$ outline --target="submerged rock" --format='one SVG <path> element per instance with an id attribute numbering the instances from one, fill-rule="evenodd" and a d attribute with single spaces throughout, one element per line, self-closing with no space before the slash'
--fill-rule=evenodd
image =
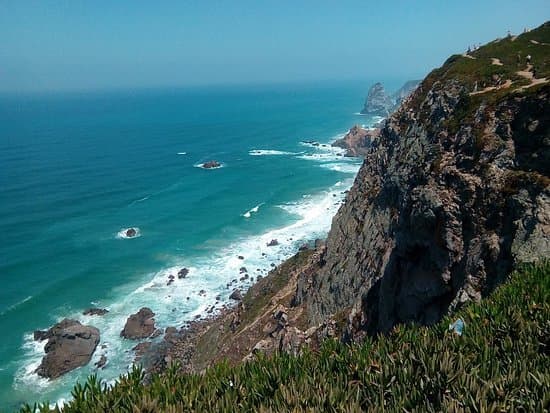
<path id="1" fill-rule="evenodd" d="M 104 315 L 109 312 L 109 310 L 101 308 L 90 308 L 83 311 L 83 315 L 96 315 L 100 316 Z"/>
<path id="2" fill-rule="evenodd" d="M 125 235 L 129 238 L 135 237 L 137 234 L 137 233 L 136 229 L 132 228 L 128 228 L 125 232 Z"/>
<path id="3" fill-rule="evenodd" d="M 151 309 L 144 307 L 139 310 L 138 313 L 130 315 L 124 327 L 120 334 L 123 337 L 129 339 L 137 339 L 146 338 L 152 335 L 155 330 L 155 325 L 154 314 Z"/>
<path id="4" fill-rule="evenodd" d="M 279 245 L 279 243 L 277 239 L 272 239 L 268 244 L 267 242 L 267 246 L 275 246 Z"/>
<path id="5" fill-rule="evenodd" d="M 202 167 L 206 169 L 218 168 L 221 167 L 221 163 L 215 160 L 211 160 L 204 163 L 203 163 Z"/>
<path id="6" fill-rule="evenodd" d="M 56 378 L 76 368 L 88 364 L 100 340 L 100 334 L 97 328 L 83 325 L 78 321 L 69 319 L 65 319 L 47 331 L 45 335 L 38 335 L 42 337 L 48 336 L 48 341 L 44 349 L 46 354 L 36 372 L 39 376 L 50 378 Z"/>

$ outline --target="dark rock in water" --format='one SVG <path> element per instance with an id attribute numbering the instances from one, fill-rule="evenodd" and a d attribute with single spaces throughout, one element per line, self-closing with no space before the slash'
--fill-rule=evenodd
<path id="1" fill-rule="evenodd" d="M 307 244 L 303 244 L 299 247 L 299 251 L 305 251 L 309 250 L 309 246 Z"/>
<path id="2" fill-rule="evenodd" d="M 186 268 L 182 268 L 178 273 L 178 278 L 181 279 L 186 278 L 187 274 L 188 276 L 189 270 Z"/>
<path id="3" fill-rule="evenodd" d="M 274 246 L 279 245 L 279 243 L 277 239 L 272 239 L 268 244 L 267 242 L 267 246 Z"/>
<path id="4" fill-rule="evenodd" d="M 242 295 L 240 291 L 240 290 L 237 289 L 233 291 L 229 297 L 229 298 L 234 300 L 241 301 L 242 299 Z"/>
<path id="5" fill-rule="evenodd" d="M 76 320 L 64 319 L 46 332 L 48 336 L 48 341 L 44 349 L 46 353 L 36 371 L 39 376 L 50 378 L 56 378 L 78 367 L 86 365 L 90 360 L 100 340 L 100 334 L 97 328 L 83 325 Z"/>
<path id="6" fill-rule="evenodd" d="M 246 267 L 241 267 L 239 270 L 239 271 L 241 274 L 244 273 L 248 272 Z"/>
<path id="7" fill-rule="evenodd" d="M 239 254 L 238 259 L 243 260 L 244 260 L 244 256 L 240 255 Z"/>
<path id="8" fill-rule="evenodd" d="M 206 295 L 206 290 L 202 289 L 199 291 L 199 295 L 202 296 Z"/>
<path id="9" fill-rule="evenodd" d="M 96 315 L 100 316 L 104 315 L 109 312 L 109 310 L 101 308 L 90 308 L 83 311 L 83 315 Z"/>
<path id="10" fill-rule="evenodd" d="M 138 313 L 130 315 L 123 330 L 121 331 L 120 335 L 125 338 L 130 339 L 136 339 L 145 338 L 151 336 L 155 330 L 155 325 L 154 314 L 151 309 L 144 307 L 139 310 Z"/>
<path id="11" fill-rule="evenodd" d="M 137 233 L 136 229 L 132 228 L 130 228 L 126 230 L 125 235 L 130 238 L 133 237 L 135 237 Z"/>
<path id="12" fill-rule="evenodd" d="M 99 370 L 99 368 L 103 369 L 107 362 L 107 358 L 105 355 L 101 355 L 100 359 L 95 363 L 94 364 Z"/>
<path id="13" fill-rule="evenodd" d="M 208 169 L 215 168 L 219 168 L 221 165 L 218 161 L 214 160 L 210 160 L 212 161 L 205 162 L 202 166 L 203 168 Z"/>

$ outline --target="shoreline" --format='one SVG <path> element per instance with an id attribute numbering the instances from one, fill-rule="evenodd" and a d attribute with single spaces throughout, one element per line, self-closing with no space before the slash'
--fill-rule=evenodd
<path id="1" fill-rule="evenodd" d="M 326 227 L 321 231 L 325 236 L 330 228 L 330 222 L 345 194 L 351 185 L 360 166 L 338 154 L 342 149 L 333 148 L 330 143 L 346 134 L 342 133 L 332 138 L 330 142 L 314 145 L 300 144 L 304 146 L 310 146 L 313 150 L 298 152 L 290 152 L 286 155 L 313 161 L 312 168 L 322 167 L 345 163 L 350 170 L 344 172 L 349 175 L 322 192 L 312 195 L 308 195 L 292 204 L 279 206 L 295 217 L 288 225 L 267 231 L 252 238 L 277 238 L 277 231 L 286 231 L 290 228 L 300 233 L 309 234 L 306 238 L 280 237 L 280 245 L 268 249 L 282 249 L 275 260 L 262 256 L 265 270 L 253 273 L 247 280 L 229 284 L 233 280 L 219 280 L 218 283 L 229 296 L 234 287 L 246 291 L 257 283 L 257 276 L 264 277 L 278 264 L 282 263 L 293 256 L 305 241 L 312 241 L 322 235 L 315 230 L 311 230 L 312 221 L 318 223 L 319 217 L 327 218 L 326 210 L 335 208 L 328 218 Z M 110 336 L 118 336 L 118 327 L 122 328 L 125 320 L 131 313 L 121 313 L 122 308 L 129 306 L 125 301 L 110 304 L 103 299 L 96 304 L 110 309 L 110 314 L 99 317 L 82 316 L 80 312 L 66 315 L 81 321 L 85 324 L 98 326 L 102 334 L 100 346 L 85 369 L 90 374 L 97 372 L 104 377 L 108 383 L 112 383 L 119 375 L 124 373 L 135 356 L 133 348 L 143 341 L 115 343 L 110 340 Z M 175 271 L 176 267 L 167 267 L 155 273 L 150 280 L 129 294 L 145 294 L 153 290 L 158 290 L 157 300 L 164 309 L 157 324 L 163 331 L 171 331 L 168 326 L 192 326 L 203 321 L 207 321 L 230 312 L 234 307 L 230 299 L 216 300 L 212 299 L 220 292 L 213 291 L 208 294 L 211 302 L 200 305 L 190 312 L 186 312 L 179 317 L 179 322 L 167 323 L 166 319 L 171 311 L 170 303 L 185 302 L 185 296 L 180 294 L 176 297 L 164 291 L 168 273 Z M 58 400 L 65 400 L 68 394 L 60 389 L 65 386 L 59 381 L 51 381 L 36 376 L 35 369 L 44 355 L 43 350 L 45 343 L 34 342 L 28 333 L 24 345 L 26 349 L 25 362 L 17 371 L 14 384 L 20 389 L 39 386 L 45 390 L 63 394 Z M 106 368 L 112 372 L 105 374 L 91 367 L 105 356 L 107 360 Z M 120 363 L 129 358 L 129 364 L 114 373 L 117 368 L 113 363 Z M 229 257 L 227 247 L 220 251 L 220 259 Z M 64 381 L 78 376 L 79 372 L 69 373 Z M 261 156 L 280 156 L 269 152 L 261 152 Z M 310 216 L 312 207 L 318 209 L 317 215 Z M 254 265 L 248 265 L 251 273 L 258 268 Z M 320 208 L 320 198 L 325 200 L 325 206 Z M 249 156 L 258 156 L 258 152 L 252 152 Z M 234 266 L 243 264 L 239 259 Z M 191 290 L 191 299 L 196 301 Z M 187 262 L 177 266 L 187 266 Z M 258 214 L 257 209 L 251 216 Z M 242 219 L 251 219 L 244 215 Z M 352 167 L 356 169 L 350 174 Z M 135 307 L 133 313 L 140 308 Z M 162 336 L 156 341 L 161 342 Z M 41 326 L 46 329 L 51 326 Z M 193 289 L 199 290 L 198 286 Z"/>

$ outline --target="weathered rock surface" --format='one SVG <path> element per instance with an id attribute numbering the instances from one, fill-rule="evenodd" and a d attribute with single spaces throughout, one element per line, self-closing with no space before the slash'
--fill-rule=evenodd
<path id="1" fill-rule="evenodd" d="M 48 330 L 45 334 L 35 335 L 36 340 L 48 339 L 44 349 L 46 354 L 36 372 L 39 376 L 50 378 L 56 378 L 76 368 L 88 364 L 100 340 L 100 334 L 97 328 L 83 325 L 78 321 L 69 319 L 65 319 Z"/>
<path id="2" fill-rule="evenodd" d="M 149 337 L 155 332 L 155 325 L 154 314 L 151 309 L 144 307 L 139 310 L 138 313 L 130 315 L 120 335 L 125 338 L 130 339 L 140 339 Z"/>
<path id="3" fill-rule="evenodd" d="M 420 87 L 388 121 L 369 151 L 344 204 L 334 218 L 323 258 L 325 264 L 316 276 L 299 280 L 296 305 L 306 305 L 310 323 L 315 326 L 342 310 L 348 310 L 350 336 L 389 331 L 396 323 L 409 322 L 431 324 L 464 301 L 477 300 L 491 292 L 508 274 L 514 263 L 548 257 L 550 253 L 550 111 L 549 86 L 530 93 L 506 95 L 488 105 L 483 98 L 472 101 L 466 86 L 453 79 L 440 82 L 435 74 L 425 80 Z"/>
<path id="4" fill-rule="evenodd" d="M 343 138 L 339 139 L 332 143 L 332 147 L 339 147 L 347 150 L 345 156 L 352 157 L 361 157 L 366 155 L 372 143 L 378 136 L 380 132 L 380 129 L 373 129 L 371 130 L 363 128 L 355 124 Z"/>

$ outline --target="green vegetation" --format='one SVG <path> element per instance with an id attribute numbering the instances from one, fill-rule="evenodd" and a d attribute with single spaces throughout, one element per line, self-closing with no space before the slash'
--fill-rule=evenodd
<path id="1" fill-rule="evenodd" d="M 509 282 L 497 289 L 492 296 L 478 304 L 471 304 L 432 327 L 399 326 L 390 335 L 366 340 L 363 344 L 349 346 L 333 341 L 326 341 L 318 352 L 307 351 L 300 357 L 278 354 L 271 358 L 261 357 L 254 361 L 233 367 L 223 363 L 207 370 L 202 374 L 178 374 L 174 367 L 161 376 L 154 376 L 149 384 L 143 384 L 143 374 L 137 367 L 112 387 L 108 387 L 93 376 L 83 385 L 77 384 L 73 391 L 74 400 L 64 408 L 63 412 L 168 412 L 195 411 L 199 412 L 234 411 L 269 412 L 302 411 L 352 412 L 357 411 L 463 411 L 486 412 L 515 411 L 543 412 L 550 408 L 550 362 L 548 357 L 550 341 L 550 262 L 525 266 L 513 273 Z M 464 319 L 465 327 L 461 337 L 447 327 L 457 318 Z M 59 412 L 58 408 L 50 410 L 46 404 L 38 407 L 40 412 Z M 20 411 L 28 413 L 34 410 L 28 406 Z"/>

